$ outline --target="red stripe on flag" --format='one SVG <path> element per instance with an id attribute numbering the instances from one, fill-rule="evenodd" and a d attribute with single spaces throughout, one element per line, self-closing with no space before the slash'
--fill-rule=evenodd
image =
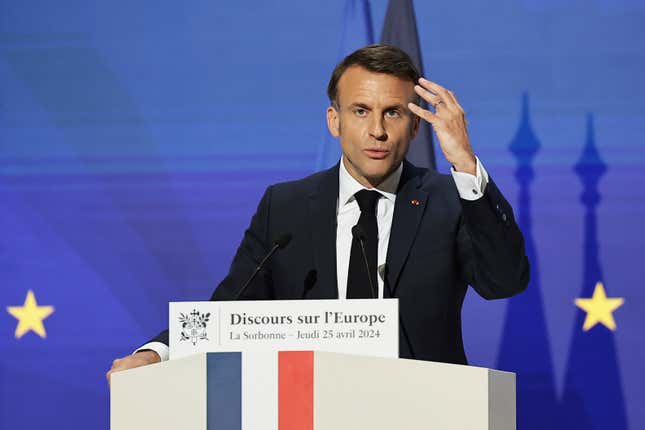
<path id="1" fill-rule="evenodd" d="M 278 430 L 313 430 L 313 372 L 314 356 L 312 351 L 283 351 L 278 353 L 278 368 L 279 372 L 278 381 Z"/>

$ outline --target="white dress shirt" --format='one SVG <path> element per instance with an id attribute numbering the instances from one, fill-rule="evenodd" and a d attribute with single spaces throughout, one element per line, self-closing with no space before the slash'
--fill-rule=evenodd
<path id="1" fill-rule="evenodd" d="M 340 163 L 339 174 L 339 195 L 337 205 L 337 224 L 336 247 L 338 295 L 339 299 L 346 299 L 348 273 L 352 239 L 352 227 L 357 224 L 360 214 L 360 209 L 354 196 L 359 190 L 367 189 L 351 176 L 345 167 L 345 161 L 343 156 Z M 393 214 L 396 200 L 396 194 L 402 173 L 403 163 L 401 163 L 397 169 L 373 190 L 378 192 L 383 196 L 377 201 L 376 213 L 378 232 L 377 268 L 386 263 L 387 252 L 389 243 Z M 476 175 L 456 171 L 451 167 L 451 172 L 461 198 L 468 200 L 476 200 L 482 196 L 488 181 L 488 175 L 477 157 Z M 378 297 L 383 298 L 384 279 L 377 275 L 378 287 Z"/>
<path id="2" fill-rule="evenodd" d="M 358 222 L 361 211 L 354 195 L 358 192 L 366 188 L 350 175 L 345 166 L 344 156 L 340 163 L 339 174 L 339 194 L 337 204 L 336 260 L 338 292 L 338 298 L 344 300 L 346 297 L 347 285 L 352 239 L 352 229 Z M 377 267 L 383 265 L 386 259 L 396 198 L 396 194 L 403 168 L 402 162 L 397 169 L 373 190 L 381 194 L 376 206 L 376 215 L 378 230 Z M 378 275 L 378 297 L 383 297 L 383 280 Z"/>
<path id="3" fill-rule="evenodd" d="M 337 203 L 337 224 L 336 247 L 338 295 L 341 300 L 346 299 L 347 284 L 352 238 L 351 228 L 357 223 L 360 216 L 360 209 L 354 197 L 355 193 L 366 188 L 353 178 L 345 168 L 344 159 L 341 159 L 339 173 L 339 193 Z M 398 168 L 379 185 L 373 189 L 382 195 L 377 204 L 376 213 L 378 228 L 378 266 L 384 265 L 386 259 L 396 198 L 396 194 L 402 173 L 403 162 Z M 482 197 L 489 179 L 488 174 L 477 157 L 476 175 L 456 171 L 451 167 L 451 173 L 460 197 L 465 200 L 476 200 Z M 169 347 L 159 342 L 149 342 L 134 352 L 146 349 L 156 351 L 164 362 L 169 359 Z M 383 298 L 383 281 L 378 275 L 378 297 Z"/>

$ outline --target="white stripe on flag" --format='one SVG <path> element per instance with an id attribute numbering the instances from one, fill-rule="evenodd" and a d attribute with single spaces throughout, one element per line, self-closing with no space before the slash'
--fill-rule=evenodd
<path id="1" fill-rule="evenodd" d="M 242 430 L 278 430 L 278 353 L 274 351 L 248 351 L 242 353 Z"/>

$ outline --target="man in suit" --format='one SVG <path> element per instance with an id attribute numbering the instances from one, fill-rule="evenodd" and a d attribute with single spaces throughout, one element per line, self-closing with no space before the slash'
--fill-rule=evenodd
<path id="1" fill-rule="evenodd" d="M 328 92 L 331 104 L 327 110 L 327 124 L 332 135 L 339 138 L 343 156 L 335 167 L 300 180 L 270 186 L 265 193 L 239 247 L 228 274 L 212 295 L 211 300 L 246 299 L 328 299 L 394 297 L 400 299 L 400 357 L 466 364 L 461 331 L 461 308 L 468 284 L 487 300 L 508 297 L 525 289 L 529 279 L 529 264 L 524 251 L 523 237 L 514 220 L 512 210 L 472 150 L 467 132 L 464 112 L 453 93 L 437 84 L 420 77 L 409 57 L 397 48 L 385 45 L 373 45 L 355 51 L 336 66 L 329 83 Z M 409 145 L 417 133 L 420 119 L 433 124 L 443 154 L 452 166 L 451 176 L 416 167 L 405 160 Z M 168 359 L 168 332 L 166 331 L 131 355 L 115 360 L 108 376 L 113 372 Z M 261 273 L 239 296 L 241 287 L 275 242 L 286 233 L 291 237 L 290 243 L 276 253 Z M 433 111 L 419 107 L 420 97 L 433 106 Z M 360 229 L 352 234 L 354 225 L 360 225 Z"/>

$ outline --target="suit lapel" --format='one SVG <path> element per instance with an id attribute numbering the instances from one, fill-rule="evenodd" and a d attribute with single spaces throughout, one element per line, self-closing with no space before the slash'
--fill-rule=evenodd
<path id="1" fill-rule="evenodd" d="M 317 285 L 312 292 L 312 298 L 318 298 L 329 299 L 338 298 L 336 254 L 337 204 L 339 190 L 338 163 L 335 167 L 323 172 L 321 180 L 317 189 L 309 195 L 308 200 L 311 234 L 313 242 L 314 257 L 317 273 Z"/>
<path id="2" fill-rule="evenodd" d="M 398 284 L 399 277 L 413 243 L 427 204 L 428 192 L 421 188 L 422 179 L 415 167 L 405 160 L 404 166 L 397 194 L 386 261 L 388 266 L 387 277 L 394 297 Z"/>

